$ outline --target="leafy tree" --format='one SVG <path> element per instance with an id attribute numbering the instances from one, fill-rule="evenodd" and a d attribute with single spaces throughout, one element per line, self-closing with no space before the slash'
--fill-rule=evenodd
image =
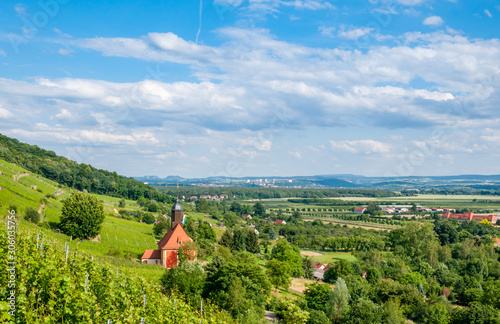
<path id="1" fill-rule="evenodd" d="M 185 222 L 183 226 L 183 228 L 186 233 L 189 237 L 194 238 L 196 237 L 196 230 L 194 220 L 193 221 L 192 217 L 186 217 Z"/>
<path id="2" fill-rule="evenodd" d="M 231 231 L 230 230 L 226 230 L 222 235 L 220 240 L 219 243 L 219 244 L 228 248 L 231 249 L 233 245 L 233 235 Z"/>
<path id="3" fill-rule="evenodd" d="M 484 305 L 476 302 L 471 304 L 469 308 L 456 308 L 453 312 L 451 318 L 451 323 L 456 324 L 481 324 L 500 323 L 500 311 L 496 309 L 489 305 Z"/>
<path id="4" fill-rule="evenodd" d="M 306 302 L 308 307 L 312 309 L 319 310 L 325 312 L 326 310 L 326 305 L 329 299 L 329 295 L 331 290 L 330 285 L 326 284 L 313 283 L 313 284 L 306 285 L 307 287 L 304 293 Z"/>
<path id="5" fill-rule="evenodd" d="M 155 217 L 151 214 L 150 213 L 146 213 L 143 217 L 142 219 L 144 223 L 148 224 L 152 224 L 156 221 Z M 161 217 L 163 218 L 162 215 Z"/>
<path id="6" fill-rule="evenodd" d="M 166 270 L 161 278 L 161 282 L 163 286 L 167 291 L 172 292 L 176 290 L 184 294 L 189 301 L 193 304 L 198 304 L 205 283 L 206 275 L 201 263 L 197 261 L 191 262 L 183 262 L 179 264 L 179 266 Z"/>
<path id="7" fill-rule="evenodd" d="M 287 262 L 274 259 L 267 262 L 267 272 L 270 282 L 277 288 L 282 288 L 286 290 L 290 287 L 291 283 L 291 278 L 290 280 L 291 273 L 289 264 Z"/>
<path id="8" fill-rule="evenodd" d="M 382 323 L 382 307 L 379 305 L 374 303 L 373 301 L 360 298 L 356 302 L 352 304 L 349 311 L 346 315 L 344 320 L 342 321 L 351 324 L 357 324 L 372 323 L 370 324 Z"/>
<path id="9" fill-rule="evenodd" d="M 207 240 L 211 242 L 215 242 L 216 240 L 216 236 L 215 232 L 208 222 L 201 222 L 198 227 L 196 233 L 197 234 L 196 239 L 199 240 Z"/>
<path id="10" fill-rule="evenodd" d="M 404 324 L 407 322 L 405 317 L 400 307 L 400 303 L 399 300 L 389 299 L 391 300 L 389 300 L 383 304 L 383 308 L 382 313 L 383 322 L 389 324 Z"/>
<path id="11" fill-rule="evenodd" d="M 443 222 L 436 222 L 435 225 L 435 231 L 438 235 L 440 241 L 442 245 L 452 244 L 458 242 L 459 237 L 458 232 L 455 227 L 449 221 L 445 221 Z"/>
<path id="12" fill-rule="evenodd" d="M 314 274 L 316 270 L 314 263 L 311 257 L 307 256 L 302 259 L 302 268 L 304 273 L 304 277 L 307 279 L 314 279 Z"/>
<path id="13" fill-rule="evenodd" d="M 246 234 L 246 242 L 245 247 L 246 245 L 246 250 L 251 253 L 259 253 L 260 251 L 260 247 L 258 243 L 258 237 L 254 230 L 253 229 L 249 229 Z"/>
<path id="14" fill-rule="evenodd" d="M 165 234 L 171 227 L 171 221 L 160 215 L 159 222 L 153 226 L 153 233 L 156 235 L 161 236 Z"/>
<path id="15" fill-rule="evenodd" d="M 347 286 L 342 278 L 338 278 L 335 284 L 335 288 L 329 292 L 329 299 L 326 305 L 326 313 L 328 317 L 332 323 L 339 323 L 341 319 L 348 310 L 349 306 L 349 301 L 350 297 Z"/>
<path id="16" fill-rule="evenodd" d="M 63 202 L 61 218 L 59 228 L 60 226 L 62 232 L 75 238 L 85 239 L 94 237 L 99 234 L 105 217 L 102 203 L 95 196 L 79 192 L 74 194 Z"/>
<path id="17" fill-rule="evenodd" d="M 126 207 L 126 203 L 125 199 L 121 198 L 123 199 L 120 199 L 118 206 L 120 208 L 124 208 Z"/>
<path id="18" fill-rule="evenodd" d="M 262 203 L 258 202 L 253 206 L 253 208 L 254 214 L 258 216 L 263 216 L 267 213 L 266 212 L 265 208 Z"/>
<path id="19" fill-rule="evenodd" d="M 150 202 L 147 209 L 148 211 L 154 213 L 158 212 L 158 204 L 155 202 Z"/>
<path id="20" fill-rule="evenodd" d="M 325 313 L 326 312 L 316 310 L 314 309 L 310 309 L 309 312 L 309 319 L 307 322 L 307 324 L 329 324 L 330 322 L 328 318 Z"/>
<path id="21" fill-rule="evenodd" d="M 276 240 L 276 233 L 274 229 L 275 228 L 271 228 L 271 230 L 269 232 L 269 236 L 270 240 Z"/>
<path id="22" fill-rule="evenodd" d="M 207 212 L 209 208 L 207 200 L 205 198 L 201 198 L 196 201 L 196 211 L 205 213 L 206 212 Z"/>
<path id="23" fill-rule="evenodd" d="M 290 272 L 292 276 L 296 277 L 300 277 L 304 275 L 302 267 L 301 255 L 299 246 L 291 245 L 284 239 L 280 239 L 277 243 L 273 250 L 271 255 L 272 259 L 276 259 L 280 261 L 286 262 L 290 267 Z"/>
<path id="24" fill-rule="evenodd" d="M 278 315 L 281 315 L 284 324 L 306 324 L 309 318 L 309 314 L 306 310 L 301 310 L 301 308 L 295 304 L 290 300 L 283 300 L 280 311 L 278 311 Z"/>
<path id="25" fill-rule="evenodd" d="M 237 215 L 241 215 L 242 213 L 242 208 L 241 204 L 237 201 L 234 201 L 231 205 L 229 210 Z"/>
<path id="26" fill-rule="evenodd" d="M 40 219 L 40 215 L 38 212 L 38 211 L 31 207 L 27 207 L 25 212 L 24 219 L 31 222 L 35 224 L 39 223 Z"/>
<path id="27" fill-rule="evenodd" d="M 243 230 L 239 229 L 235 229 L 233 232 L 233 243 L 231 247 L 231 250 L 234 251 L 245 251 L 245 233 Z"/>
<path id="28" fill-rule="evenodd" d="M 423 318 L 423 323 L 430 324 L 446 324 L 450 322 L 450 317 L 447 307 L 439 303 L 434 303 L 427 307 L 425 314 Z"/>

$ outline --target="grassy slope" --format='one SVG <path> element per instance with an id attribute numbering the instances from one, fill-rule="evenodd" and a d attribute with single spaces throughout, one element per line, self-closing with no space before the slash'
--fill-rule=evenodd
<path id="1" fill-rule="evenodd" d="M 66 242 L 73 248 L 93 254 L 97 257 L 106 258 L 109 251 L 118 249 L 124 254 L 128 255 L 132 258 L 136 258 L 143 253 L 145 249 L 152 249 L 156 248 L 155 240 L 152 235 L 152 225 L 110 216 L 114 211 L 120 199 L 111 197 L 96 195 L 104 205 L 106 216 L 101 233 L 101 242 L 87 241 L 70 241 L 66 235 L 55 233 L 51 230 L 39 229 L 60 243 Z M 60 190 L 57 183 L 30 173 L 24 169 L 0 160 L 0 186 L 4 188 L 0 193 L 0 215 L 6 215 L 10 205 L 18 206 L 18 214 L 23 215 L 27 207 L 39 209 L 42 198 L 47 194 L 52 194 Z M 56 198 L 50 198 L 44 209 L 45 217 L 41 220 L 53 223 L 58 223 L 62 207 L 62 200 L 70 196 L 73 191 L 67 188 L 61 188 L 65 192 Z M 152 265 L 144 266 L 129 259 L 116 257 L 109 257 L 110 262 L 120 267 L 130 267 L 140 269 L 145 275 L 157 278 L 163 273 L 162 268 Z M 134 201 L 126 201 L 126 209 L 132 210 L 138 208 Z M 29 173 L 32 175 L 23 177 L 14 182 L 13 175 Z M 43 192 L 33 189 L 33 185 Z"/>

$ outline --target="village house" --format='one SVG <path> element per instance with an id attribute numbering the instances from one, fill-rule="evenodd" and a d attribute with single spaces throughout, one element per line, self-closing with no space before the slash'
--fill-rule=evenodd
<path id="1" fill-rule="evenodd" d="M 168 268 L 176 267 L 179 262 L 178 253 L 181 247 L 186 243 L 193 240 L 187 235 L 183 229 L 183 224 L 184 216 L 183 209 L 178 199 L 171 209 L 172 213 L 172 227 L 158 243 L 157 242 L 158 249 L 154 250 L 146 250 L 141 258 L 141 262 L 147 264 L 161 264 L 163 267 Z M 194 251 L 184 251 L 195 258 Z"/>
<path id="2" fill-rule="evenodd" d="M 279 220 L 277 220 L 273 223 L 274 225 L 281 224 L 286 225 L 286 221 L 278 219 Z"/>
<path id="3" fill-rule="evenodd" d="M 354 212 L 356 214 L 362 214 L 368 209 L 365 207 L 355 207 Z"/>

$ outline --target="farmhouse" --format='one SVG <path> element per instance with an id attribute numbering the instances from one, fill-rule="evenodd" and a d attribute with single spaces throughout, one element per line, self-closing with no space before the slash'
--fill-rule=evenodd
<path id="1" fill-rule="evenodd" d="M 469 221 L 476 220 L 480 221 L 484 219 L 486 219 L 492 223 L 494 224 L 497 222 L 498 218 L 494 215 L 490 214 L 491 215 L 477 215 L 471 212 L 467 212 L 462 214 L 453 214 L 449 212 L 445 212 L 441 217 L 443 218 L 441 219 L 456 219 L 459 221 Z"/>
<path id="2" fill-rule="evenodd" d="M 273 223 L 274 225 L 281 224 L 286 225 L 286 221 L 278 219 Z"/>
<path id="3" fill-rule="evenodd" d="M 354 209 L 354 213 L 359 214 L 363 214 L 367 209 L 366 207 L 357 207 Z"/>
<path id="4" fill-rule="evenodd" d="M 184 232 L 182 225 L 184 216 L 182 207 L 178 199 L 171 209 L 172 213 L 172 227 L 158 243 L 157 242 L 158 249 L 154 250 L 146 250 L 141 258 L 141 262 L 147 264 L 160 264 L 164 267 L 169 268 L 175 267 L 179 264 L 178 253 L 182 245 L 193 240 Z M 194 257 L 194 251 L 186 251 L 183 253 L 187 253 Z"/>

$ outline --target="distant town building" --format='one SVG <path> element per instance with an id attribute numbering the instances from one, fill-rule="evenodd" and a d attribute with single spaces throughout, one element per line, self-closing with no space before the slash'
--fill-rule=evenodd
<path id="1" fill-rule="evenodd" d="M 281 224 L 286 225 L 286 221 L 278 219 L 279 220 L 277 220 L 273 223 L 274 225 Z"/>

